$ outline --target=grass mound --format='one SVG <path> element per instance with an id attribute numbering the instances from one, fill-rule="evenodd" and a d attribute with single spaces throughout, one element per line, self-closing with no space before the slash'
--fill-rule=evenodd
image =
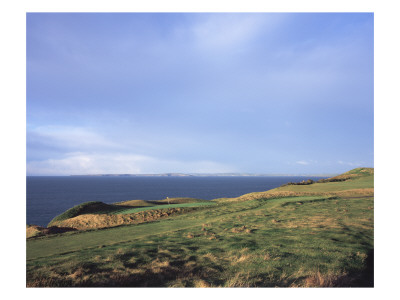
<path id="1" fill-rule="evenodd" d="M 96 227 L 102 218 L 93 216 L 94 215 L 103 215 L 103 219 L 110 219 L 107 217 L 114 215 L 122 215 L 138 213 L 143 211 L 176 208 L 195 207 L 213 204 L 213 202 L 191 198 L 171 198 L 169 199 L 155 201 L 133 200 L 120 202 L 112 204 L 107 204 L 95 201 L 83 203 L 79 205 L 75 206 L 56 217 L 47 225 L 50 226 L 65 226 L 67 220 L 83 215 L 93 215 L 88 217 L 90 219 L 96 218 Z M 114 224 L 110 221 L 107 221 L 106 224 Z M 112 220 L 118 223 L 121 220 L 114 220 L 115 218 Z"/>
<path id="2" fill-rule="evenodd" d="M 102 202 L 94 201 L 90 201 L 92 202 L 86 202 L 73 207 L 69 209 L 68 210 L 52 219 L 48 225 L 48 227 L 52 226 L 55 222 L 61 221 L 85 214 L 95 214 L 110 213 L 115 212 L 122 209 L 121 208 L 121 207 L 106 204 Z"/>

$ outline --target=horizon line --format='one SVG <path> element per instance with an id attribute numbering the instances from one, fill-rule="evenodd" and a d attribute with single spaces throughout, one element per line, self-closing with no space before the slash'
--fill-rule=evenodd
<path id="1" fill-rule="evenodd" d="M 246 173 L 238 172 L 216 173 L 188 173 L 170 172 L 165 173 L 109 173 L 87 174 L 78 174 L 58 175 L 52 174 L 54 175 L 32 174 L 26 174 L 26 177 L 33 176 L 31 177 L 42 176 L 51 176 L 55 177 L 70 176 L 74 177 L 75 176 L 79 177 L 80 176 L 105 176 L 103 177 L 110 176 L 119 176 L 123 177 L 124 176 L 128 177 L 130 176 L 135 177 L 145 176 L 143 177 L 150 176 L 179 177 L 192 176 L 194 177 L 199 176 L 332 176 L 337 175 L 342 173 Z"/>

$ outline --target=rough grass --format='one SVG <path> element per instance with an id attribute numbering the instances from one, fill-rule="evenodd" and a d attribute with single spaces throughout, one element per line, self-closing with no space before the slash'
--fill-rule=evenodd
<path id="1" fill-rule="evenodd" d="M 166 204 L 161 206 L 161 205 L 156 207 L 152 206 L 153 207 L 145 207 L 129 209 L 114 212 L 111 214 L 129 214 L 148 210 L 161 209 L 174 208 L 193 207 L 197 207 L 207 205 L 214 205 L 215 203 L 208 201 L 206 202 L 199 202 L 176 204 Z"/>
<path id="2" fill-rule="evenodd" d="M 27 238 L 34 237 L 40 235 L 42 227 L 35 225 L 27 225 L 26 228 L 26 236 Z"/>
<path id="3" fill-rule="evenodd" d="M 50 222 L 48 226 L 52 226 L 54 223 L 75 217 L 80 215 L 87 214 L 97 214 L 108 213 L 118 211 L 119 211 L 124 208 L 122 208 L 118 206 L 110 205 L 104 203 L 102 202 L 93 201 L 89 202 L 86 202 L 73 207 L 72 208 L 57 216 L 53 219 Z"/>
<path id="4" fill-rule="evenodd" d="M 353 177 L 345 181 L 339 182 L 334 182 L 316 183 L 309 185 L 291 185 L 283 186 L 263 192 L 258 192 L 246 194 L 236 198 L 223 198 L 213 200 L 216 202 L 229 202 L 246 201 L 255 199 L 268 198 L 287 197 L 294 196 L 321 195 L 334 196 L 332 195 L 344 196 L 348 195 L 353 196 L 373 196 L 374 192 L 374 179 L 373 172 L 369 171 L 369 168 L 359 168 L 357 172 L 363 175 Z M 361 171 L 365 169 L 368 171 Z"/>
<path id="5" fill-rule="evenodd" d="M 48 226 L 64 226 L 68 220 L 86 220 L 81 222 L 80 221 L 79 229 L 83 229 L 85 221 L 94 219 L 103 220 L 108 224 L 113 224 L 122 225 L 121 220 L 125 220 L 122 218 L 114 217 L 110 217 L 110 215 L 128 214 L 132 214 L 148 210 L 166 209 L 184 207 L 196 207 L 206 205 L 213 205 L 215 203 L 198 199 L 190 198 L 174 198 L 170 199 L 170 204 L 163 200 L 150 202 L 141 200 L 133 200 L 115 203 L 116 204 L 106 204 L 102 202 L 88 202 L 77 205 L 51 220 Z M 129 221 L 125 223 L 133 223 Z M 96 221 L 98 224 L 100 221 Z"/>
<path id="6" fill-rule="evenodd" d="M 317 185 L 313 195 L 302 195 L 303 191 L 290 190 L 280 194 L 275 191 L 262 198 L 256 197 L 244 201 L 222 202 L 215 205 L 191 210 L 173 217 L 152 222 L 106 229 L 27 239 L 27 286 L 94 286 L 189 287 L 350 287 L 373 286 L 373 202 L 371 191 L 363 192 L 360 184 L 369 189 L 373 189 L 373 176 L 369 175 L 369 184 L 357 182 L 349 186 L 349 181 L 335 182 L 335 189 L 329 187 L 330 191 L 318 195 L 322 188 Z"/>
<path id="7" fill-rule="evenodd" d="M 215 205 L 215 203 L 207 203 L 204 205 L 194 203 L 178 204 L 158 206 L 161 209 L 149 208 L 150 209 L 142 208 L 129 209 L 113 214 L 85 214 L 64 220 L 51 223 L 57 227 L 70 228 L 78 230 L 88 230 L 105 228 L 150 222 L 157 221 L 184 213 L 186 213 L 194 209 L 201 209 L 202 206 L 207 207 L 205 206 Z"/>
<path id="8" fill-rule="evenodd" d="M 257 200 L 235 204 L 231 207 L 224 205 L 214 207 L 213 211 L 197 211 L 163 222 L 116 228 L 28 241 L 27 281 L 30 286 L 197 286 L 201 283 L 205 286 L 243 287 L 248 286 L 317 286 L 319 282 L 324 286 L 340 286 L 338 279 L 346 275 L 351 286 L 363 286 L 372 284 L 365 273 L 368 268 L 366 262 L 373 247 L 373 219 L 372 210 L 367 208 L 372 205 L 372 198 L 343 199 L 328 199 L 313 197 L 294 197 L 285 199 Z M 333 274 L 338 277 L 328 285 L 326 280 L 317 282 L 313 276 L 319 272 L 328 279 Z"/>
<path id="9" fill-rule="evenodd" d="M 344 175 L 351 174 L 355 174 L 361 176 L 367 176 L 374 175 L 374 168 L 356 168 L 344 173 Z"/>

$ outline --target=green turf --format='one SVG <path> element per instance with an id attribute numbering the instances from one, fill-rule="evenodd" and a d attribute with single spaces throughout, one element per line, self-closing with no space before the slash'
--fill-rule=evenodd
<path id="1" fill-rule="evenodd" d="M 255 286 L 261 287 L 282 286 L 372 286 L 373 236 L 373 196 L 346 195 L 346 197 L 316 195 L 268 199 L 264 198 L 203 206 L 183 214 L 152 222 L 84 232 L 73 232 L 27 240 L 27 286 L 146 286 L 179 287 L 214 286 L 226 287 Z M 313 191 L 373 188 L 373 176 L 369 175 L 350 181 L 315 184 L 308 186 L 294 186 L 299 189 L 311 187 Z"/>

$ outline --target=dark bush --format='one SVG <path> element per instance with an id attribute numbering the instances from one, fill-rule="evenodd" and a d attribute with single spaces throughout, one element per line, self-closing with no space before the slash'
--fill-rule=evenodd
<path id="1" fill-rule="evenodd" d="M 297 183 L 293 182 L 291 182 L 281 185 L 281 187 L 287 186 L 290 185 L 309 185 L 315 183 L 313 180 L 309 179 L 307 181 L 303 180 L 303 181 Z"/>

